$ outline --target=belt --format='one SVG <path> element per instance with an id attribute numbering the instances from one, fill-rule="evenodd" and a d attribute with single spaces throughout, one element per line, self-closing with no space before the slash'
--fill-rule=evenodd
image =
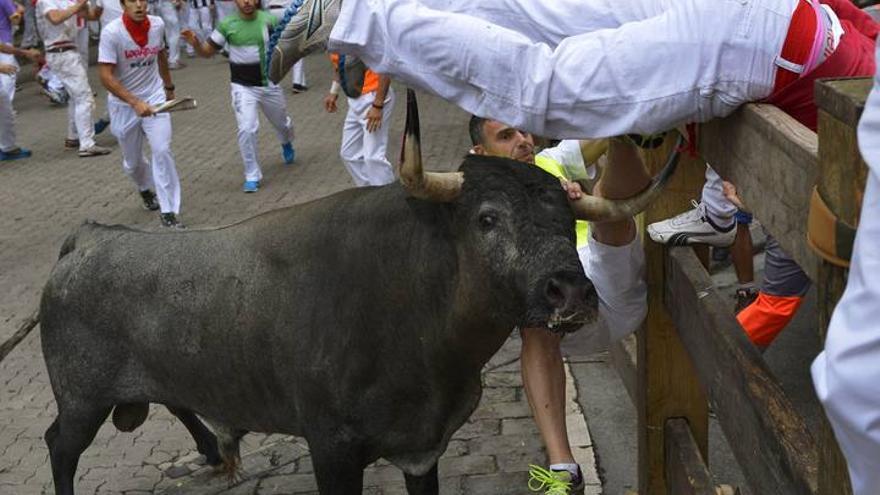
<path id="1" fill-rule="evenodd" d="M 75 50 L 77 46 L 73 45 L 64 45 L 62 46 L 52 47 L 45 50 L 48 53 L 60 53 L 68 51 Z"/>
<path id="2" fill-rule="evenodd" d="M 276 10 L 283 9 L 287 8 L 285 6 L 277 5 L 272 5 L 267 8 L 270 10 Z"/>

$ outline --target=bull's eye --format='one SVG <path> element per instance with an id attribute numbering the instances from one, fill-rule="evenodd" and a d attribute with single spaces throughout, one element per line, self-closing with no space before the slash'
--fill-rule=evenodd
<path id="1" fill-rule="evenodd" d="M 497 223 L 498 219 L 494 213 L 481 213 L 478 220 L 480 227 L 484 232 L 489 231 L 493 229 Z"/>

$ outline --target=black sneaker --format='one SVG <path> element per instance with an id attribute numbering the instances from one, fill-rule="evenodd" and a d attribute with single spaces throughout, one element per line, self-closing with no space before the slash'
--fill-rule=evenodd
<path id="1" fill-rule="evenodd" d="M 176 229 L 185 229 L 186 227 L 184 224 L 180 223 L 177 217 L 174 213 L 160 213 L 160 221 L 163 227 L 171 228 Z"/>
<path id="2" fill-rule="evenodd" d="M 146 210 L 153 211 L 159 210 L 160 206 L 158 202 L 156 194 L 152 191 L 148 189 L 149 190 L 139 191 L 143 201 L 143 206 Z"/>
<path id="3" fill-rule="evenodd" d="M 758 289 L 751 287 L 753 288 L 741 288 L 737 289 L 735 294 L 736 302 L 734 312 L 738 314 L 758 298 Z"/>

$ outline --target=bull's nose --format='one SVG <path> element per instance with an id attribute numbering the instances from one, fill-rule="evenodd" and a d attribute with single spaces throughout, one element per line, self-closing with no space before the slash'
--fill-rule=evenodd
<path id="1" fill-rule="evenodd" d="M 546 284 L 544 293 L 547 301 L 552 307 L 564 310 L 570 308 L 577 307 L 587 302 L 588 294 L 592 287 L 588 280 L 580 281 L 566 280 L 570 277 L 553 276 L 548 279 Z"/>

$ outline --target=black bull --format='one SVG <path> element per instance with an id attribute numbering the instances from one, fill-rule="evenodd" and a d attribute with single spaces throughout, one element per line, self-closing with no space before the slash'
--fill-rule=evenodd
<path id="1" fill-rule="evenodd" d="M 360 494 L 363 467 L 383 456 L 404 471 L 409 493 L 437 494 L 437 462 L 453 433 L 469 418 L 481 395 L 480 370 L 516 326 L 552 326 L 570 332 L 595 316 L 596 295 L 580 266 L 574 244 L 574 218 L 557 179 L 532 166 L 500 158 L 467 157 L 460 169 L 465 176 L 460 196 L 448 203 L 412 199 L 399 184 L 346 191 L 303 205 L 272 211 L 222 229 L 176 233 L 146 233 L 122 227 L 85 224 L 67 240 L 41 299 L 42 346 L 59 413 L 46 435 L 57 494 L 71 494 L 78 459 L 114 406 L 123 425 L 126 411 L 142 411 L 147 403 L 162 403 L 176 410 L 193 411 L 212 423 L 236 430 L 286 433 L 305 437 L 310 447 L 321 494 Z"/>

